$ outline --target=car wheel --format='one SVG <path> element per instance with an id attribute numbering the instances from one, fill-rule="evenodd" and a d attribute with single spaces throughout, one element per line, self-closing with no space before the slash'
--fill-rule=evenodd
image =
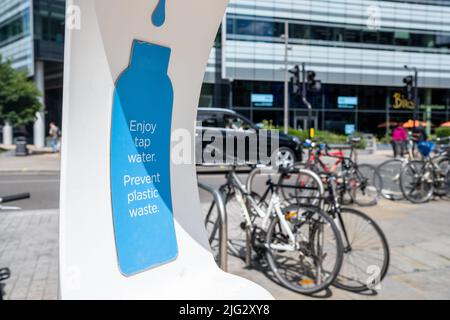
<path id="1" fill-rule="evenodd" d="M 278 149 L 277 154 L 276 152 L 275 164 L 277 167 L 281 167 L 286 168 L 294 166 L 296 159 L 294 152 L 290 149 L 285 147 L 281 147 L 283 148 Z"/>

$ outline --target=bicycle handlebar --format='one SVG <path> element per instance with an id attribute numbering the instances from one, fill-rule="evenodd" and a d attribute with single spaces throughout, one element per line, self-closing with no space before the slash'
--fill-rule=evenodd
<path id="1" fill-rule="evenodd" d="M 12 195 L 8 196 L 0 197 L 0 203 L 12 202 L 15 201 L 27 199 L 31 198 L 31 197 L 30 193 L 23 193 L 21 194 Z"/>

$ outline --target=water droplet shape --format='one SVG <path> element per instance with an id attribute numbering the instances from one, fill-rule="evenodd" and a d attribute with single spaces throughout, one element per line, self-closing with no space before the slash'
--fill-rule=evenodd
<path id="1" fill-rule="evenodd" d="M 152 23 L 157 27 L 159 27 L 163 25 L 165 21 L 166 15 L 166 0 L 159 0 L 159 2 L 153 13 L 152 18 Z"/>

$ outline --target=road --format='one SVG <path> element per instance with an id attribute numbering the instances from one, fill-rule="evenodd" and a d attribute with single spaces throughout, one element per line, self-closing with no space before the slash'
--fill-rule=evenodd
<path id="1" fill-rule="evenodd" d="M 0 174 L 0 196 L 29 192 L 31 195 L 31 199 L 20 201 L 4 205 L 19 206 L 26 210 L 59 209 L 59 173 L 54 173 L 47 173 L 35 174 L 31 173 L 19 174 Z"/>

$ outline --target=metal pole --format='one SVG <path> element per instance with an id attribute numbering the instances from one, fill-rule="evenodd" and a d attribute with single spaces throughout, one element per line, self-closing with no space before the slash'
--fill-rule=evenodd
<path id="1" fill-rule="evenodd" d="M 446 122 L 449 121 L 449 111 L 450 97 L 446 97 L 446 120 L 445 120 Z"/>
<path id="2" fill-rule="evenodd" d="M 220 220 L 219 239 L 219 266 L 223 271 L 227 272 L 228 268 L 227 244 L 228 242 L 228 226 L 226 208 L 222 195 L 220 191 L 199 182 L 198 184 L 199 188 L 203 189 L 213 195 L 215 203 L 216 203 L 219 216 Z"/>
<path id="3" fill-rule="evenodd" d="M 289 125 L 289 74 L 288 76 L 289 70 L 288 61 L 289 39 L 289 26 L 287 20 L 285 23 L 284 41 L 285 47 L 285 55 L 284 59 L 285 67 L 284 91 L 284 133 L 288 135 Z"/>
<path id="4" fill-rule="evenodd" d="M 413 68 L 414 70 L 414 90 L 415 104 L 414 123 L 414 128 L 415 128 L 418 115 L 419 108 L 419 104 L 418 87 L 418 72 L 417 68 Z"/>
<path id="5" fill-rule="evenodd" d="M 311 133 L 312 123 L 311 125 L 312 119 L 312 106 L 309 102 L 306 97 L 307 96 L 306 81 L 306 67 L 304 61 L 302 64 L 302 99 L 308 109 L 308 115 L 307 124 L 308 136 L 311 140 Z"/>

